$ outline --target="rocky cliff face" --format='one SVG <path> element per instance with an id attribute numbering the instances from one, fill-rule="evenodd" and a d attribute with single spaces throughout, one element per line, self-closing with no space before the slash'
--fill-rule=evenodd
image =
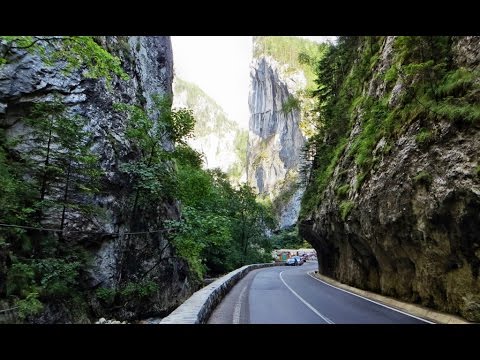
<path id="1" fill-rule="evenodd" d="M 9 137 L 26 131 L 22 120 L 34 103 L 51 100 L 53 94 L 60 95 L 62 102 L 68 105 L 69 112 L 89 118 L 88 129 L 94 141 L 93 151 L 100 156 L 101 168 L 106 173 L 102 181 L 102 193 L 95 198 L 96 205 L 104 209 L 104 215 L 91 218 L 79 218 L 73 213 L 67 215 L 66 233 L 70 240 L 80 243 L 93 255 L 92 267 L 86 277 L 86 295 L 90 309 L 85 313 L 92 318 L 98 317 L 106 311 L 91 292 L 99 287 L 114 288 L 148 279 L 159 285 L 160 290 L 140 303 L 133 301 L 120 308 L 111 310 L 110 315 L 125 319 L 132 319 L 154 314 L 162 316 L 177 306 L 192 293 L 196 285 L 192 280 L 186 262 L 174 256 L 174 251 L 160 231 L 139 235 L 124 235 L 133 231 L 147 232 L 161 229 L 163 220 L 180 218 L 177 203 L 159 203 L 153 212 L 146 214 L 131 214 L 131 207 L 127 206 L 128 186 L 125 177 L 119 170 L 119 164 L 138 155 L 132 149 L 125 135 L 126 125 L 125 116 L 112 110 L 112 104 L 120 102 L 139 105 L 147 109 L 152 107 L 151 94 L 172 94 L 173 66 L 171 43 L 169 37 L 101 37 L 97 39 L 105 49 L 120 57 L 123 66 L 130 79 L 125 81 L 115 77 L 111 88 L 107 88 L 104 80 L 86 79 L 79 70 L 68 74 L 61 71 L 57 65 L 47 66 L 37 55 L 14 49 L 9 62 L 0 69 L 0 122 Z M 45 322 L 89 321 L 73 316 L 74 310 L 50 304 L 41 316 L 34 321 Z M 70 230 L 87 230 L 106 233 L 102 235 L 68 235 Z M 166 149 L 172 149 L 173 144 L 167 140 L 161 145 Z M 107 233 L 118 233 L 114 237 Z"/>
<path id="2" fill-rule="evenodd" d="M 227 173 L 232 181 L 245 181 L 246 146 L 248 133 L 229 118 L 222 108 L 209 96 L 195 84 L 187 82 L 177 77 L 174 81 L 174 99 L 173 106 L 180 108 L 184 107 L 192 109 L 196 122 L 194 132 L 195 137 L 187 141 L 191 147 L 204 155 L 205 159 L 205 167 L 210 169 L 218 168 Z"/>
<path id="3" fill-rule="evenodd" d="M 300 206 L 300 200 L 304 190 L 298 186 L 298 179 L 301 150 L 305 141 L 299 127 L 300 113 L 298 108 L 286 109 L 285 105 L 295 96 L 298 89 L 305 86 L 305 79 L 302 73 L 298 72 L 287 76 L 282 71 L 282 67 L 271 57 L 261 57 L 254 60 L 251 66 L 251 86 L 249 96 L 250 117 L 249 126 L 249 135 L 247 157 L 247 179 L 249 184 L 257 189 L 258 193 L 272 200 L 279 220 L 280 228 L 288 227 L 296 222 Z"/>
<path id="4" fill-rule="evenodd" d="M 349 156 L 366 125 L 366 109 L 360 106 L 352 111 L 352 124 L 347 141 L 327 186 L 314 209 L 303 218 L 300 224 L 300 232 L 314 247 L 319 255 L 319 268 L 321 273 L 357 287 L 371 290 L 445 311 L 459 314 L 472 321 L 480 321 L 480 172 L 480 123 L 477 118 L 470 121 L 466 120 L 466 112 L 456 116 L 454 120 L 447 120 L 438 109 L 435 121 L 427 120 L 432 114 L 424 111 L 406 123 L 397 136 L 380 138 L 372 147 L 373 165 L 366 176 L 360 169 L 358 163 Z M 419 77 L 410 82 L 399 76 L 393 88 L 388 86 L 382 75 L 394 64 L 396 52 L 394 37 L 385 37 L 376 56 L 377 61 L 363 87 L 363 94 L 378 100 L 385 99 L 389 110 L 413 105 L 400 100 Z M 466 93 L 458 89 L 452 96 L 457 100 L 462 96 L 478 107 L 480 41 L 478 37 L 453 38 L 449 46 L 452 72 L 464 68 L 477 76 L 462 89 L 471 89 Z M 366 43 L 357 48 L 358 57 Z"/>

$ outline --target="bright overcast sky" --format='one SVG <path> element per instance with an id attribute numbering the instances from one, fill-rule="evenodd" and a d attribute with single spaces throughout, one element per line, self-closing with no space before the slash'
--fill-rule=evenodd
<path id="1" fill-rule="evenodd" d="M 231 119 L 246 128 L 248 127 L 249 111 L 248 106 L 249 76 L 249 69 L 252 53 L 252 36 L 236 36 L 232 37 L 222 36 L 211 36 L 207 37 L 195 36 L 172 36 L 172 43 L 174 59 L 174 66 L 176 75 L 187 81 L 195 83 L 217 102 L 227 113 Z M 336 37 L 304 36 L 318 42 L 324 41 L 328 38 L 332 39 Z"/>

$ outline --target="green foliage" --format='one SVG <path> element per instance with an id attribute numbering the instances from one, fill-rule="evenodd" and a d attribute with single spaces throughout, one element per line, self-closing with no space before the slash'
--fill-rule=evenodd
<path id="1" fill-rule="evenodd" d="M 274 197 L 270 205 L 275 214 L 280 214 L 281 210 L 292 198 L 299 188 L 300 184 L 297 172 L 293 170 L 289 170 L 285 176 L 284 179 L 276 183 L 275 190 L 271 193 Z"/>
<path id="2" fill-rule="evenodd" d="M 349 184 L 345 184 L 336 188 L 336 193 L 339 198 L 343 198 L 346 197 L 350 189 L 350 185 Z"/>
<path id="3" fill-rule="evenodd" d="M 6 288 L 8 296 L 14 299 L 14 306 L 18 307 L 18 312 L 19 318 L 23 320 L 27 315 L 34 315 L 38 313 L 43 309 L 43 304 L 38 300 L 39 295 L 38 291 L 39 287 L 35 281 L 35 268 L 28 264 L 16 261 L 12 265 L 8 271 L 7 276 Z"/>
<path id="4" fill-rule="evenodd" d="M 168 196 L 173 196 L 176 186 L 176 181 L 171 168 L 168 163 L 164 162 L 157 163 L 139 162 L 134 162 L 120 165 L 120 170 L 129 175 L 134 179 L 133 188 L 137 193 L 141 193 L 142 199 L 147 201 L 152 196 L 158 199 L 164 198 Z"/>
<path id="5" fill-rule="evenodd" d="M 245 264 L 261 260 L 263 256 L 271 246 L 266 235 L 266 229 L 272 227 L 268 212 L 265 207 L 256 202 L 255 196 L 252 190 L 244 185 L 238 189 L 234 189 L 227 180 L 227 176 L 218 169 L 205 171 L 198 167 L 193 167 L 189 164 L 179 164 L 178 168 L 179 190 L 179 198 L 182 202 L 182 221 L 170 221 L 167 225 L 176 229 L 173 238 L 178 254 L 187 260 L 194 271 L 201 278 L 206 272 L 213 275 L 225 273 Z"/>
<path id="6" fill-rule="evenodd" d="M 435 95 L 439 97 L 446 97 L 450 96 L 455 97 L 460 97 L 469 91 L 474 90 L 478 95 L 478 89 L 476 89 L 475 83 L 478 79 L 480 75 L 478 70 L 471 70 L 463 68 L 458 68 L 447 73 L 444 78 L 442 82 L 436 87 L 435 91 Z"/>
<path id="7" fill-rule="evenodd" d="M 417 106 L 406 106 L 401 113 L 403 119 L 411 120 L 416 118 L 418 105 L 423 108 L 423 114 L 429 121 L 448 120 L 456 122 L 472 123 L 480 120 L 480 108 L 478 104 L 478 86 L 475 82 L 479 75 L 478 69 L 455 68 L 450 60 L 451 37 L 443 37 L 398 37 L 394 43 L 397 50 L 397 62 L 401 64 L 399 68 L 399 74 L 404 82 L 413 83 L 403 98 L 404 104 L 410 105 L 409 102 L 415 102 Z"/>
<path id="8" fill-rule="evenodd" d="M 312 65 L 321 55 L 327 45 L 325 44 L 318 44 L 312 41 L 298 37 L 288 36 L 255 36 L 253 40 L 254 46 L 253 58 L 259 58 L 266 55 L 272 57 L 280 63 L 288 66 L 287 73 L 292 73 L 298 71 L 303 71 L 307 80 L 307 89 L 312 89 L 314 85 L 314 74 L 312 70 Z"/>
<path id="9" fill-rule="evenodd" d="M 176 111 L 172 111 L 169 116 L 165 117 L 165 119 L 170 137 L 175 143 L 181 143 L 185 144 L 185 140 L 193 136 L 193 131 L 195 123 L 192 111 L 188 109 L 177 109 Z"/>
<path id="10" fill-rule="evenodd" d="M 192 269 L 196 272 L 199 277 L 202 277 L 207 269 L 202 260 L 203 251 L 209 246 L 218 247 L 227 246 L 230 241 L 229 220 L 226 216 L 219 215 L 207 210 L 201 210 L 190 207 L 184 207 L 182 213 L 184 222 L 178 224 L 178 233 L 174 240 L 177 251 L 180 256 L 188 260 Z"/>
<path id="11" fill-rule="evenodd" d="M 25 125 L 27 131 L 16 137 L 5 137 L 5 129 L 0 129 L 0 222 L 35 227 L 43 226 L 64 229 L 71 218 L 80 216 L 86 220 L 99 213 L 93 198 L 100 190 L 100 178 L 103 173 L 100 168 L 99 159 L 90 150 L 92 143 L 91 134 L 86 131 L 88 119 L 72 115 L 70 109 L 55 95 L 51 100 L 25 108 L 26 112 L 18 121 Z M 85 307 L 84 295 L 85 289 L 81 278 L 90 260 L 87 252 L 68 231 L 60 233 L 1 227 L 0 232 L 0 259 L 8 259 L 0 264 L 0 278 L 6 282 L 0 285 L 0 298 L 5 298 L 18 307 L 19 316 L 23 319 L 28 316 L 38 314 L 42 309 L 44 303 L 50 302 L 61 303 L 72 309 L 73 315 Z M 38 55 L 48 64 L 60 66 L 66 72 L 82 67 L 85 77 L 105 77 L 108 82 L 114 74 L 125 79 L 125 74 L 121 68 L 119 60 L 97 45 L 91 37 L 2 37 L 0 41 L 1 63 L 6 65 L 20 48 Z"/>
<path id="12" fill-rule="evenodd" d="M 421 184 L 426 186 L 430 185 L 433 179 L 431 174 L 426 171 L 420 171 L 414 178 L 413 180 L 418 184 Z"/>
<path id="13" fill-rule="evenodd" d="M 480 121 L 480 104 L 455 104 L 448 101 L 445 101 L 441 103 L 429 103 L 429 110 L 433 113 L 432 116 L 441 118 L 456 122 L 471 123 L 475 123 Z"/>
<path id="14" fill-rule="evenodd" d="M 355 191 L 357 191 L 360 189 L 368 174 L 368 171 L 363 171 L 365 172 L 359 172 L 361 173 L 357 174 L 355 185 Z"/>
<path id="15" fill-rule="evenodd" d="M 398 76 L 398 70 L 395 65 L 393 66 L 391 66 L 388 71 L 386 71 L 384 75 L 384 79 L 386 83 L 391 83 L 397 80 Z"/>
<path id="16" fill-rule="evenodd" d="M 43 221 L 48 219 L 49 227 L 64 229 L 71 216 L 82 216 L 87 219 L 98 212 L 93 203 L 93 196 L 99 192 L 99 178 L 102 174 L 97 157 L 90 150 L 91 135 L 85 130 L 87 119 L 71 115 L 66 106 L 55 96 L 52 101 L 35 104 L 21 120 L 29 130 L 14 138 L 6 139 L 2 130 L 0 134 L 0 205 L 0 222 L 10 224 L 40 227 Z M 71 301 L 78 296 L 80 271 L 87 266 L 88 259 L 75 243 L 70 241 L 68 233 L 46 233 L 41 231 L 16 228 L 1 228 L 0 233 L 0 243 L 6 244 L 0 250 L 0 257 L 13 259 L 13 263 L 1 271 L 6 271 L 6 285 L 0 287 L 0 297 L 7 296 L 19 309 L 19 315 L 22 319 L 29 315 L 36 315 L 42 308 L 42 303 L 52 300 L 63 302 Z"/>
<path id="17" fill-rule="evenodd" d="M 363 126 L 362 130 L 358 135 L 350 149 L 349 156 L 354 156 L 356 164 L 363 170 L 369 170 L 373 161 L 372 152 L 379 140 L 384 134 L 383 128 L 388 112 L 386 103 L 386 99 L 376 102 L 368 98 L 363 101 L 362 105 L 365 110 L 363 117 Z"/>
<path id="18" fill-rule="evenodd" d="M 129 281 L 125 283 L 118 289 L 101 287 L 95 290 L 95 296 L 107 307 L 123 306 L 130 301 L 134 300 L 139 301 L 146 299 L 157 293 L 160 289 L 156 282 L 144 279 L 139 281 Z"/>
<path id="19" fill-rule="evenodd" d="M 308 186 L 303 197 L 300 212 L 300 216 L 303 216 L 314 209 L 320 201 L 321 195 L 327 186 L 339 159 L 343 152 L 347 143 L 347 138 L 339 139 L 339 143 L 334 146 L 324 143 L 319 146 L 318 151 L 319 156 L 316 157 L 316 165 L 319 168 L 312 169 L 311 181 Z"/>
<path id="20" fill-rule="evenodd" d="M 22 297 L 26 297 L 34 287 L 34 281 L 35 273 L 33 268 L 25 263 L 15 262 L 8 271 L 7 276 L 7 295 L 17 295 Z"/>
<path id="21" fill-rule="evenodd" d="M 119 59 L 111 54 L 96 43 L 93 37 L 87 36 L 55 36 L 51 37 L 39 36 L 2 36 L 0 39 L 0 44 L 4 45 L 3 52 L 0 58 L 0 65 L 8 62 L 12 50 L 17 49 L 23 49 L 31 53 L 35 53 L 41 56 L 42 60 L 46 63 L 50 65 L 61 62 L 65 62 L 64 71 L 67 72 L 80 68 L 85 68 L 84 76 L 88 78 L 94 78 L 105 77 L 108 83 L 114 74 L 125 80 L 128 79 L 128 75 L 123 70 Z"/>
<path id="22" fill-rule="evenodd" d="M 80 268 L 85 265 L 85 261 L 81 262 L 79 257 L 75 255 L 73 257 L 65 253 L 62 258 L 43 258 L 32 260 L 16 260 L 9 269 L 7 275 L 7 295 L 14 300 L 14 305 L 19 307 L 18 313 L 22 320 L 29 315 L 34 315 L 40 312 L 43 308 L 43 303 L 51 300 L 64 301 L 74 300 L 78 296 Z"/>
<path id="23" fill-rule="evenodd" d="M 236 156 L 237 154 L 238 161 L 231 165 L 227 172 L 228 176 L 232 181 L 239 182 L 239 181 L 247 166 L 247 156 L 248 134 L 248 130 L 238 129 L 235 136 L 234 141 L 234 149 Z"/>
<path id="24" fill-rule="evenodd" d="M 415 139 L 418 144 L 423 147 L 427 146 L 432 143 L 433 139 L 433 135 L 431 131 L 426 129 L 422 128 L 418 134 L 416 135 Z"/>
<path id="25" fill-rule="evenodd" d="M 304 240 L 299 236 L 298 232 L 298 228 L 295 226 L 291 226 L 291 227 L 280 230 L 273 235 L 271 239 L 273 246 L 273 248 L 278 249 L 286 249 L 299 248 L 303 246 Z"/>
<path id="26" fill-rule="evenodd" d="M 228 118 L 227 114 L 222 109 L 218 103 L 195 84 L 188 82 L 176 77 L 174 82 L 175 94 L 185 96 L 187 108 L 192 109 L 194 117 L 196 121 L 193 133 L 198 138 L 204 137 L 214 133 L 218 134 L 220 137 L 230 132 L 238 130 L 237 124 Z"/>
<path id="27" fill-rule="evenodd" d="M 480 178 L 480 165 L 476 167 L 474 172 L 478 178 L 479 176 Z"/>
<path id="28" fill-rule="evenodd" d="M 52 208 L 61 208 L 61 216 L 58 220 L 60 230 L 64 227 L 66 220 L 66 211 L 72 209 L 85 214 L 95 211 L 93 207 L 77 200 L 72 197 L 72 193 L 79 194 L 89 197 L 98 192 L 98 180 L 102 173 L 99 166 L 98 157 L 91 152 L 90 148 L 91 136 L 84 128 L 88 120 L 78 116 L 72 116 L 67 113 L 66 106 L 57 99 L 55 101 L 36 104 L 25 121 L 33 130 L 21 139 L 27 142 L 34 142 L 36 146 L 23 153 L 23 162 L 29 165 L 33 184 L 38 192 L 37 210 L 34 212 L 37 220 L 43 219 L 45 212 Z M 52 218 L 51 213 L 47 217 Z"/>
<path id="29" fill-rule="evenodd" d="M 40 277 L 41 293 L 42 297 L 59 298 L 67 298 L 71 296 L 72 289 L 77 288 L 78 283 L 79 270 L 83 264 L 78 261 L 67 261 L 62 259 L 48 258 L 46 259 L 37 260 L 34 264 L 37 276 Z"/>
<path id="30" fill-rule="evenodd" d="M 19 317 L 23 320 L 30 315 L 35 315 L 39 313 L 43 310 L 43 305 L 38 298 L 39 294 L 36 292 L 32 292 L 27 295 L 25 299 L 19 300 L 14 304 L 18 307 L 18 313 Z"/>
<path id="31" fill-rule="evenodd" d="M 234 138 L 233 149 L 231 144 L 227 144 L 225 148 L 219 149 L 217 151 L 234 151 L 239 161 L 234 162 L 227 171 L 229 178 L 233 181 L 238 182 L 246 166 L 246 150 L 248 139 L 248 131 L 239 128 L 237 124 L 228 118 L 227 114 L 223 110 L 215 101 L 196 85 L 185 81 L 176 77 L 174 83 L 174 94 L 185 99 L 186 106 L 191 109 L 195 119 L 195 124 L 193 133 L 197 139 L 208 141 L 208 136 L 215 133 L 219 138 L 226 137 L 230 137 L 233 132 Z"/>
<path id="32" fill-rule="evenodd" d="M 159 199 L 174 199 L 177 189 L 177 180 L 175 171 L 170 160 L 175 159 L 180 163 L 201 164 L 202 159 L 200 154 L 186 146 L 185 140 L 192 136 L 195 121 L 191 111 L 187 109 L 171 110 L 171 99 L 167 96 L 160 97 L 155 95 L 151 98 L 155 106 L 148 112 L 137 106 L 124 104 L 114 104 L 115 110 L 127 113 L 127 129 L 126 134 L 135 150 L 141 155 L 128 163 L 121 164 L 120 169 L 129 175 L 133 189 L 133 212 L 135 213 L 140 205 L 150 208 L 157 205 L 151 203 L 152 198 Z M 173 153 L 165 150 L 161 145 L 166 139 L 170 139 L 178 146 Z"/>
<path id="33" fill-rule="evenodd" d="M 480 118 L 478 83 L 478 70 L 455 67 L 451 52 L 453 38 L 446 36 L 439 37 L 423 36 L 408 36 L 395 38 L 392 64 L 386 72 L 378 75 L 379 80 L 383 78 L 387 85 L 387 91 L 381 99 L 366 96 L 370 80 L 374 77 L 372 70 L 378 62 L 383 37 L 339 37 L 336 45 L 328 47 L 322 57 L 316 61 L 316 78 L 317 88 L 314 92 L 317 102 L 316 134 L 310 138 L 305 150 L 306 158 L 313 158 L 307 189 L 302 200 L 301 217 L 311 212 L 318 204 L 332 172 L 338 161 L 333 150 L 344 136 L 349 133 L 354 123 L 361 121 L 360 131 L 356 133 L 344 163 L 349 164 L 349 158 L 353 159 L 358 166 L 359 172 L 356 177 L 355 191 L 359 190 L 372 169 L 383 154 L 389 153 L 397 138 L 415 121 L 419 121 L 423 129 L 415 136 L 419 146 L 426 147 L 436 139 L 429 123 L 447 120 L 457 123 L 470 124 L 478 122 Z M 403 84 L 401 93 L 396 95 L 396 106 L 389 106 L 393 84 L 398 82 Z M 374 150 L 382 137 L 386 143 L 383 149 L 374 155 Z"/>
<path id="34" fill-rule="evenodd" d="M 138 209 L 139 203 L 152 204 L 152 199 L 158 200 L 167 196 L 176 197 L 182 202 L 182 219 L 178 221 L 167 221 L 164 225 L 173 230 L 171 240 L 175 246 L 177 255 L 187 260 L 194 273 L 201 278 L 208 272 L 214 274 L 223 273 L 248 262 L 257 261 L 262 258 L 261 253 L 265 253 L 270 243 L 266 240 L 267 217 L 264 209 L 256 201 L 252 191 L 250 200 L 244 203 L 245 189 L 233 189 L 224 173 L 218 170 L 201 170 L 202 156 L 185 144 L 185 139 L 192 135 L 196 123 L 191 111 L 185 109 L 175 110 L 170 109 L 171 102 L 165 98 L 155 98 L 156 109 L 147 114 L 140 108 L 123 104 L 116 105 L 117 110 L 126 112 L 128 116 L 127 135 L 133 146 L 141 155 L 140 160 L 122 165 L 121 169 L 131 177 L 134 194 L 134 210 Z M 177 147 L 172 153 L 164 150 L 159 145 L 164 138 L 172 139 Z M 255 227 L 245 231 L 239 240 L 236 227 L 243 223 L 244 228 Z M 245 146 L 246 141 L 242 141 L 237 147 Z M 176 166 L 170 167 L 172 159 Z M 133 211 L 137 216 L 139 211 Z"/>
<path id="35" fill-rule="evenodd" d="M 204 155 L 198 152 L 187 145 L 181 144 L 175 148 L 173 155 L 174 159 L 179 163 L 184 165 L 188 165 L 193 168 L 200 168 L 204 160 Z"/>
<path id="36" fill-rule="evenodd" d="M 354 202 L 352 201 L 342 201 L 339 206 L 340 214 L 341 217 L 344 222 L 346 219 L 346 218 L 354 206 Z"/>
<path id="37" fill-rule="evenodd" d="M 126 299 L 144 299 L 149 297 L 154 294 L 159 290 L 159 286 L 155 282 L 148 280 L 144 280 L 139 282 L 128 282 L 121 288 L 119 292 L 120 296 Z"/>
<path id="38" fill-rule="evenodd" d="M 311 138 L 305 151 L 314 157 L 308 185 L 302 201 L 300 217 L 304 216 L 312 211 L 318 204 L 346 145 L 346 136 L 350 130 L 351 126 L 356 119 L 354 115 L 362 108 L 362 126 L 346 157 L 353 157 L 362 172 L 367 173 L 373 165 L 374 161 L 372 153 L 381 136 L 385 120 L 388 114 L 387 98 L 378 101 L 366 97 L 363 88 L 379 58 L 378 52 L 384 39 L 380 37 L 339 37 L 336 46 L 330 45 L 316 64 L 316 78 L 317 88 L 313 93 L 317 100 L 316 112 L 320 115 L 316 118 L 318 133 Z M 363 174 L 360 183 L 356 183 L 356 188 L 360 185 L 366 175 Z M 342 192 L 337 193 L 342 198 Z"/>
<path id="39" fill-rule="evenodd" d="M 295 110 L 300 110 L 300 101 L 296 98 L 294 96 L 290 96 L 282 105 L 282 111 L 286 114 L 287 114 Z"/>
<path id="40" fill-rule="evenodd" d="M 115 297 L 117 293 L 115 289 L 110 288 L 100 287 L 95 292 L 97 298 L 108 305 L 112 305 L 115 300 Z"/>
<path id="41" fill-rule="evenodd" d="M 22 225 L 31 217 L 34 210 L 34 199 L 36 194 L 28 182 L 24 180 L 23 175 L 27 169 L 24 164 L 18 162 L 12 155 L 9 150 L 9 145 L 5 139 L 3 131 L 0 130 L 0 220 L 5 223 Z M 12 228 L 0 228 L 0 243 L 7 245 L 14 244 L 19 251 L 28 251 L 31 246 L 31 242 L 24 229 Z"/>

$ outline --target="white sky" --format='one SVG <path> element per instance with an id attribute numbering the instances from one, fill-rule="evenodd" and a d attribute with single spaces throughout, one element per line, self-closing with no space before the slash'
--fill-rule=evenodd
<path id="1" fill-rule="evenodd" d="M 248 128 L 249 111 L 248 107 L 249 75 L 252 52 L 252 36 L 246 36 L 171 36 L 172 42 L 175 74 L 187 81 L 195 83 L 218 103 L 224 109 L 231 119 L 244 128 Z M 334 36 L 303 36 L 318 43 L 324 41 L 328 38 L 334 40 Z"/>

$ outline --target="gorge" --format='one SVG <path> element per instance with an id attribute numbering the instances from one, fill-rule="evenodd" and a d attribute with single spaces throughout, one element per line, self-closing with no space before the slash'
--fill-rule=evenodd
<path id="1" fill-rule="evenodd" d="M 248 264 L 272 262 L 272 250 L 309 243 L 317 252 L 319 273 L 349 285 L 452 314 L 473 322 L 480 322 L 480 38 L 476 36 L 339 36 L 334 43 L 316 43 L 296 36 L 257 36 L 252 38 L 248 130 L 236 123 L 213 97 L 198 86 L 174 74 L 175 53 L 169 36 L 65 36 L 61 37 L 0 36 L 0 310 L 14 314 L 4 322 L 33 323 L 91 323 L 101 317 L 136 322 L 149 317 L 164 318 L 204 285 L 204 278 L 217 277 Z"/>

